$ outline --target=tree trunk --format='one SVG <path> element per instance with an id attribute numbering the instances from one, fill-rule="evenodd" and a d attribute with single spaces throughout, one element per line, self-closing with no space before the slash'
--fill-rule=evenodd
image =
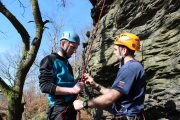
<path id="1" fill-rule="evenodd" d="M 21 120 L 22 118 L 22 114 L 24 110 L 24 104 L 22 103 L 21 102 L 22 95 L 17 94 L 15 95 L 16 94 L 9 96 L 8 103 L 8 113 L 9 111 L 8 116 L 8 120 Z"/>
<path id="2" fill-rule="evenodd" d="M 39 49 L 43 33 L 44 29 L 44 25 L 50 21 L 47 20 L 43 22 L 42 19 L 39 7 L 38 0 L 31 0 L 33 14 L 36 27 L 36 31 L 35 36 L 30 47 L 30 37 L 26 29 L 11 12 L 2 4 L 1 0 L 0 1 L 0 13 L 2 13 L 12 24 L 18 32 L 21 35 L 23 44 L 22 51 L 22 55 L 18 64 L 14 83 L 13 87 L 6 84 L 2 78 L 0 76 L 0 88 L 5 95 L 8 101 L 8 112 L 9 110 L 8 116 L 8 120 L 21 120 L 22 114 L 24 110 L 24 103 L 21 102 L 22 98 L 24 83 L 26 79 L 27 74 L 32 65 L 35 60 L 37 53 Z"/>

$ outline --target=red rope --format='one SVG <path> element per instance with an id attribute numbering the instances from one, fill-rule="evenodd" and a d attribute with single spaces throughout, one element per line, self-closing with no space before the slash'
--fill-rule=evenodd
<path id="1" fill-rule="evenodd" d="M 103 10 L 105 5 L 106 0 L 103 0 L 103 3 L 100 13 L 97 24 L 96 25 L 95 31 L 92 37 L 92 41 L 89 48 L 87 52 L 87 56 L 85 60 L 85 63 L 83 67 L 82 74 L 80 82 L 83 82 L 83 79 L 86 68 L 88 64 L 89 57 L 91 52 L 93 43 L 96 37 L 96 35 L 98 28 L 100 19 L 102 15 Z M 78 111 L 78 113 L 77 120 L 80 120 L 80 111 Z M 77 99 L 79 99 L 80 94 L 78 94 Z"/>
<path id="2" fill-rule="evenodd" d="M 83 67 L 81 79 L 80 81 L 83 82 L 83 76 L 85 72 L 86 68 L 88 64 L 88 61 L 92 47 L 94 41 L 96 37 L 96 35 L 98 28 L 99 22 L 102 15 L 103 10 L 105 5 L 105 1 L 107 0 L 104 0 L 103 3 L 100 14 L 98 19 L 98 23 L 96 25 L 95 33 L 93 34 L 92 41 L 88 50 L 87 55 L 84 66 Z"/>

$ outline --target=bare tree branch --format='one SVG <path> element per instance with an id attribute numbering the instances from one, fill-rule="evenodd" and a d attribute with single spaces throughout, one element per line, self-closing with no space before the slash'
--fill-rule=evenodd
<path id="1" fill-rule="evenodd" d="M 34 20 L 36 27 L 36 31 L 34 39 L 33 39 L 29 53 L 28 60 L 27 58 L 26 64 L 27 66 L 32 65 L 34 61 L 38 51 L 41 41 L 44 28 L 44 26 L 47 22 L 48 21 L 43 22 L 42 19 L 39 7 L 38 2 L 37 0 L 31 0 L 32 5 L 33 17 L 34 15 Z"/>
<path id="2" fill-rule="evenodd" d="M 62 0 L 62 4 L 64 8 L 65 6 L 65 0 Z"/>
<path id="3" fill-rule="evenodd" d="M 24 6 L 20 0 L 17 1 L 20 3 L 20 7 L 23 7 L 23 11 L 22 15 L 24 16 L 25 10 L 26 7 Z"/>
<path id="4" fill-rule="evenodd" d="M 38 69 L 40 66 L 38 62 L 36 61 L 35 60 L 34 64 Z"/>
<path id="5" fill-rule="evenodd" d="M 4 34 L 4 32 L 0 31 L 0 33 Z"/>
<path id="6" fill-rule="evenodd" d="M 13 25 L 21 36 L 23 41 L 25 50 L 28 51 L 29 49 L 29 41 L 30 37 L 28 33 L 24 27 L 17 19 L 7 8 L 3 5 L 1 1 L 0 2 L 0 11 L 5 17 L 6 15 L 6 17 Z"/>
<path id="7" fill-rule="evenodd" d="M 9 91 L 10 92 L 11 91 L 11 87 L 7 85 L 1 77 L 0 78 L 0 86 L 1 92 L 2 90 L 4 94 L 7 95 Z"/>
<path id="8" fill-rule="evenodd" d="M 38 49 L 39 46 L 41 41 L 39 40 L 41 40 L 44 24 L 42 20 L 41 14 L 39 8 L 37 0 L 31 0 L 32 4 L 32 7 L 34 19 L 35 21 L 34 20 L 36 27 L 36 33 L 34 34 L 36 34 L 34 39 L 33 40 L 32 44 L 31 44 L 33 48 L 31 49 L 33 50 Z"/>
<path id="9" fill-rule="evenodd" d="M 11 75 L 10 68 L 11 68 L 9 64 L 8 65 L 4 64 L 1 60 L 0 63 L 0 73 L 2 77 L 9 81 L 10 85 L 13 86 L 13 83 L 12 83 L 14 80 L 13 76 Z"/>
<path id="10" fill-rule="evenodd" d="M 62 7 L 60 6 L 65 7 L 66 5 L 66 0 L 59 0 L 61 1 L 57 0 L 55 1 L 58 2 L 58 6 L 59 6 Z"/>
<path id="11" fill-rule="evenodd" d="M 42 19 L 38 3 L 38 0 L 31 0 L 32 5 L 32 9 L 34 18 L 34 20 L 36 27 L 36 31 L 35 36 L 33 40 L 29 51 L 28 52 L 27 57 L 26 55 L 26 51 L 24 50 L 22 50 L 22 54 L 23 53 L 21 61 L 18 66 L 16 75 L 15 88 L 13 88 L 17 91 L 22 91 L 25 80 L 27 74 L 30 69 L 30 68 L 35 60 L 38 50 L 40 46 L 41 41 L 44 28 L 44 21 L 43 23 Z"/>
<path id="12" fill-rule="evenodd" d="M 49 49 L 50 47 L 50 52 L 57 52 L 59 49 L 58 45 L 59 41 L 60 32 L 63 26 L 63 24 L 59 24 L 58 22 L 58 24 L 53 20 L 54 19 L 49 17 L 50 20 L 52 24 L 51 23 L 52 28 L 52 32 L 49 32 L 48 34 L 50 42 L 50 46 Z"/>

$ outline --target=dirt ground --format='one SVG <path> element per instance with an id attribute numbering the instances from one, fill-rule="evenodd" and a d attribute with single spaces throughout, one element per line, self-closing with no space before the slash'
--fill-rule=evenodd
<path id="1" fill-rule="evenodd" d="M 79 120 L 92 120 L 91 116 L 84 110 L 81 110 L 80 113 L 80 117 L 81 119 Z"/>

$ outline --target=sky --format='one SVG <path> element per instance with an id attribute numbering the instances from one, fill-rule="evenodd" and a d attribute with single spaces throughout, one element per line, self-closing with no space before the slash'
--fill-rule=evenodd
<path id="1" fill-rule="evenodd" d="M 92 20 L 90 14 L 92 6 L 89 0 L 66 0 L 66 6 L 64 7 L 57 5 L 58 1 L 62 1 L 60 0 L 38 0 L 43 21 L 45 20 L 49 20 L 53 21 L 58 25 L 63 26 L 60 32 L 64 31 L 65 30 L 73 30 L 77 32 L 80 36 L 81 42 L 85 39 L 84 37 L 87 30 L 91 29 L 92 25 Z M 19 54 L 22 43 L 22 41 L 21 37 L 17 31 L 5 16 L 3 16 L 0 12 L 0 61 L 3 61 L 4 64 L 6 64 L 6 60 L 7 54 L 12 55 L 10 56 L 15 56 Z M 28 32 L 30 36 L 31 42 L 35 34 L 35 25 L 33 22 L 29 22 L 29 21 L 33 21 L 33 19 L 31 7 L 30 0 L 20 0 L 25 8 L 25 10 L 22 6 L 18 1 L 19 0 L 0 0 L 13 15 L 21 22 Z M 48 50 L 50 46 L 49 33 L 52 33 L 52 24 L 47 22 L 46 27 L 46 28 L 43 34 L 42 40 L 40 48 L 38 52 L 38 59 L 40 60 L 44 57 L 43 52 Z M 6 82 L 9 84 L 7 81 Z"/>
<path id="2" fill-rule="evenodd" d="M 59 0 L 39 0 L 39 4 L 43 20 L 48 20 L 50 19 L 54 21 L 59 25 L 63 25 L 62 30 L 60 31 L 67 30 L 74 30 L 81 35 L 80 36 L 80 37 L 83 42 L 85 32 L 81 32 L 88 30 L 92 25 L 92 20 L 90 14 L 90 13 L 92 6 L 89 0 L 66 0 L 66 7 L 63 7 L 59 5 L 57 5 L 58 1 Z M 14 50 L 18 51 L 17 48 L 21 46 L 22 41 L 20 36 L 9 21 L 0 13 L 0 56 L 5 54 L 4 53 L 10 52 Z M 22 4 L 25 6 L 25 10 L 20 4 L 20 3 L 14 0 L 1 0 L 2 2 L 15 16 L 24 26 L 27 30 L 30 35 L 31 39 L 31 41 L 34 36 L 35 32 L 35 26 L 33 22 L 28 22 L 33 20 L 31 5 L 29 2 L 31 0 L 21 0 Z M 49 33 L 52 32 L 50 23 L 46 24 L 47 29 L 45 29 L 45 31 L 43 35 L 40 51 L 42 50 L 48 49 L 46 44 L 49 44 L 48 38 L 49 40 Z"/>

